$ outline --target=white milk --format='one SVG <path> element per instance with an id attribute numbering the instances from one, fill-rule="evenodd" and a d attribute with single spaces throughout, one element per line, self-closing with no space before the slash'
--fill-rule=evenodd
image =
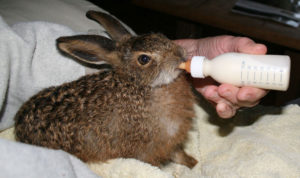
<path id="1" fill-rule="evenodd" d="M 279 55 L 254 55 L 238 53 L 226 53 L 211 60 L 207 59 L 202 56 L 193 56 L 191 63 L 191 76 L 198 78 L 202 78 L 208 76 L 210 76 L 220 83 L 225 83 L 232 84 L 236 86 L 250 86 L 260 88 L 275 90 L 280 90 L 284 91 L 288 89 L 290 74 L 290 60 L 289 56 Z"/>

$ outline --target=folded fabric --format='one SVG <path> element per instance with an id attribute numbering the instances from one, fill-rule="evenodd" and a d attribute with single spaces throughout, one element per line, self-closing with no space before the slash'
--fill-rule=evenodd
<path id="1" fill-rule="evenodd" d="M 13 125 L 13 117 L 23 102 L 42 89 L 47 87 L 61 84 L 65 82 L 74 80 L 85 74 L 85 68 L 73 60 L 62 55 L 56 50 L 56 39 L 61 36 L 67 36 L 76 34 L 69 28 L 61 25 L 45 22 L 27 22 L 17 24 L 12 27 L 8 26 L 0 15 L 0 100 L 0 107 L 1 111 L 0 118 L 0 131 Z"/>
<path id="2" fill-rule="evenodd" d="M 86 167 L 87 166 L 78 159 L 62 151 L 52 150 L 47 149 L 19 143 L 8 141 L 0 138 L 0 177 L 7 178 L 100 178 Z"/>

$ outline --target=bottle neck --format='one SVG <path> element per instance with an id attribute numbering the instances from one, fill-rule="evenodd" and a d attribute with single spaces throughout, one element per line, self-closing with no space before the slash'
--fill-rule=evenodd
<path id="1" fill-rule="evenodd" d="M 211 72 L 211 63 L 212 61 L 208 59 L 203 56 L 194 56 L 191 61 L 190 68 L 191 73 L 192 77 L 197 78 L 204 78 L 208 76 L 210 76 Z"/>
<path id="2" fill-rule="evenodd" d="M 191 75 L 192 77 L 197 78 L 204 78 L 203 71 L 203 64 L 205 57 L 203 56 L 194 56 L 191 61 L 190 67 Z"/>

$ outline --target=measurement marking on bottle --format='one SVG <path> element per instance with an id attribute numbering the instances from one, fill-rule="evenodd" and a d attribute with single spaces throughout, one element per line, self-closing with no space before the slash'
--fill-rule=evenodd
<path id="1" fill-rule="evenodd" d="M 241 70 L 240 76 L 241 78 L 241 82 L 243 79 L 243 70 Z"/>
<path id="2" fill-rule="evenodd" d="M 249 71 L 247 71 L 247 81 L 249 81 Z"/>
<path id="3" fill-rule="evenodd" d="M 241 86 L 249 85 L 250 86 L 254 86 L 263 85 L 267 87 L 272 87 L 270 86 L 279 87 L 283 85 L 282 83 L 284 79 L 284 74 L 285 74 L 283 69 L 279 67 L 269 66 L 265 66 L 257 64 L 252 65 L 248 64 L 244 61 L 240 64 L 241 69 L 240 72 L 240 80 Z"/>
<path id="4" fill-rule="evenodd" d="M 241 77 L 240 81 L 241 79 L 241 84 L 244 85 L 243 76 L 244 78 L 243 74 L 245 66 L 245 61 L 242 61 L 241 66 L 241 76 L 239 77 Z"/>
<path id="5" fill-rule="evenodd" d="M 261 71 L 260 74 L 260 81 L 262 81 L 263 71 Z"/>
<path id="6" fill-rule="evenodd" d="M 241 71 L 240 75 L 240 79 L 242 82 L 243 78 L 243 71 Z"/>

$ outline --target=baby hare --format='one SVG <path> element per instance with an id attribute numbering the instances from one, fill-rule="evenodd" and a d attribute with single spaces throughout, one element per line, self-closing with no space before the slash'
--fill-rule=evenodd
<path id="1" fill-rule="evenodd" d="M 58 49 L 64 53 L 84 63 L 99 65 L 105 62 L 111 65 L 110 70 L 84 76 L 77 80 L 60 86 L 47 88 L 34 96 L 21 107 L 15 118 L 15 129 L 16 139 L 22 142 L 51 148 L 64 150 L 76 156 L 86 162 L 97 162 L 120 157 L 127 158 L 135 158 L 156 166 L 172 161 L 192 168 L 198 162 L 183 151 L 183 145 L 187 137 L 187 133 L 191 127 L 194 110 L 193 105 L 195 101 L 190 85 L 186 80 L 182 71 L 177 66 L 185 60 L 183 49 L 173 43 L 161 34 L 149 34 L 138 36 L 133 36 L 114 18 L 107 14 L 93 11 L 88 11 L 87 17 L 101 23 L 109 34 L 112 40 L 102 36 L 92 35 L 82 35 L 57 38 Z"/>

